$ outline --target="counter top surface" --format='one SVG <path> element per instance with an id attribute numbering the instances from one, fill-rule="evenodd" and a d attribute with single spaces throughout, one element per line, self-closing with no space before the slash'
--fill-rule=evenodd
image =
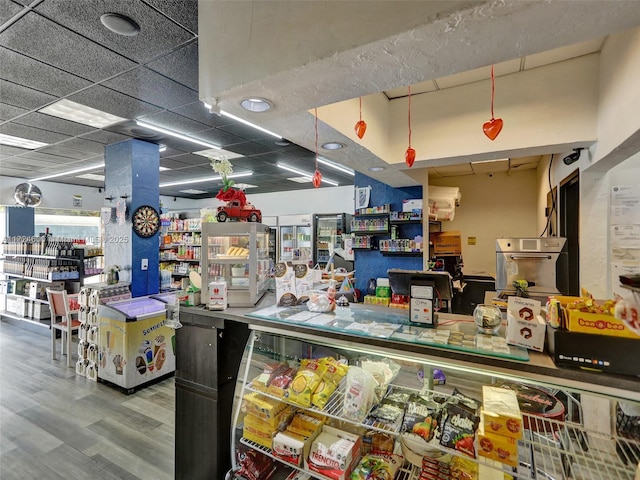
<path id="1" fill-rule="evenodd" d="M 275 305 L 275 296 L 269 292 L 254 308 L 232 308 L 222 311 L 213 311 L 200 307 L 180 307 L 182 323 L 187 324 L 192 320 L 200 325 L 210 323 L 212 327 L 224 328 L 224 320 L 248 323 L 252 328 L 310 341 L 329 342 L 337 346 L 369 348 L 380 353 L 401 354 L 418 361 L 446 368 L 463 368 L 468 371 L 475 371 L 480 374 L 505 377 L 515 380 L 524 380 L 607 395 L 632 400 L 640 401 L 640 379 L 634 377 L 576 369 L 557 367 L 547 354 L 529 351 L 529 361 L 522 361 L 481 355 L 435 347 L 429 345 L 409 343 L 392 339 L 363 336 L 342 331 L 336 332 L 307 325 L 286 323 L 247 316 L 255 311 Z M 440 314 L 442 319 L 469 319 L 472 317 L 452 314 Z M 369 305 L 352 305 L 352 308 L 373 309 L 383 308 Z"/>

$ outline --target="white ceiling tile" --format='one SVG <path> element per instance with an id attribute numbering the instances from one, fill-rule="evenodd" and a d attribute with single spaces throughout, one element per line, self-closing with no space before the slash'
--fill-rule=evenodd
<path id="1" fill-rule="evenodd" d="M 555 49 L 532 55 L 526 56 L 524 66 L 526 70 L 554 63 L 585 55 L 600 51 L 605 41 L 605 37 L 595 39 L 568 46 Z"/>

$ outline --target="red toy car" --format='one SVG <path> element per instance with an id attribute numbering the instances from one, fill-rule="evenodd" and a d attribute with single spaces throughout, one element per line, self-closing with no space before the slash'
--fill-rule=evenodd
<path id="1" fill-rule="evenodd" d="M 256 209 L 252 204 L 247 203 L 243 206 L 241 206 L 240 202 L 236 200 L 232 200 L 225 205 L 217 208 L 217 220 L 220 222 L 225 222 L 228 218 L 242 221 L 261 222 L 262 218 L 261 210 Z"/>

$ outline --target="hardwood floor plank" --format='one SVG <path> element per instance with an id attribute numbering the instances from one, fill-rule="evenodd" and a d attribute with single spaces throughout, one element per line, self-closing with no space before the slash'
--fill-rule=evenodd
<path id="1" fill-rule="evenodd" d="M 136 396 L 122 403 L 122 407 L 127 408 L 138 413 L 143 414 L 169 426 L 173 427 L 175 422 L 175 409 L 170 410 L 150 403 L 148 399 Z"/>
<path id="2" fill-rule="evenodd" d="M 97 454 L 91 457 L 96 463 L 101 465 L 104 471 L 109 472 L 114 475 L 117 479 L 124 480 L 141 480 L 141 478 L 128 471 L 124 468 L 112 462 L 108 459 L 100 454 Z"/>
<path id="3" fill-rule="evenodd" d="M 44 463 L 39 461 L 37 457 L 33 457 L 20 449 L 16 449 L 0 456 L 1 476 L 2 480 L 65 480 L 65 477 L 58 474 Z"/>
<path id="4" fill-rule="evenodd" d="M 127 472 L 143 480 L 173 480 L 174 472 L 173 467 L 160 469 L 155 465 L 144 460 L 136 454 L 116 444 L 109 440 L 105 439 L 99 443 L 85 450 L 84 453 L 93 458 L 94 455 L 100 455 L 116 465 L 126 467 Z"/>
<path id="5" fill-rule="evenodd" d="M 69 445 L 63 444 L 62 445 L 46 454 L 39 457 L 40 461 L 44 462 L 58 474 L 69 480 L 73 479 L 78 480 L 85 480 L 88 478 L 94 478 L 102 480 L 118 480 L 117 476 L 111 472 L 104 469 L 104 465 L 97 462 L 92 458 L 77 450 L 72 448 Z"/>

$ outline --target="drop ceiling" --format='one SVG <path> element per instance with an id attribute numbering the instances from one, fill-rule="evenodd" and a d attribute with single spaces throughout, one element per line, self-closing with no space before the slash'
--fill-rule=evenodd
<path id="1" fill-rule="evenodd" d="M 195 154 L 204 147 L 138 127 L 136 119 L 220 146 L 237 158 L 231 159 L 235 172 L 252 171 L 253 175 L 238 180 L 255 186 L 246 193 L 263 193 L 313 188 L 310 181 L 297 182 L 294 175 L 277 167 L 278 162 L 313 173 L 315 154 L 314 124 L 309 122 L 309 108 L 382 90 L 389 100 L 406 95 L 406 85 L 412 84 L 414 95 L 488 79 L 490 62 L 481 59 L 492 57 L 498 77 L 599 51 L 608 34 L 640 23 L 640 2 L 615 2 L 606 15 L 593 16 L 593 5 L 612 2 L 588 2 L 583 18 L 575 18 L 576 2 L 552 2 L 555 14 L 573 18 L 566 28 L 551 35 L 545 32 L 544 19 L 539 13 L 531 16 L 528 45 L 514 45 L 506 41 L 515 31 L 491 32 L 489 9 L 510 7 L 523 16 L 525 3 L 472 1 L 436 2 L 204 2 L 219 11 L 221 25 L 206 21 L 207 26 L 227 34 L 205 48 L 221 61 L 216 67 L 223 85 L 218 88 L 222 108 L 276 132 L 291 142 L 283 147 L 273 137 L 228 118 L 210 113 L 202 104 L 203 94 L 199 79 L 198 1 L 194 0 L 108 0 L 96 1 L 56 0 L 3 0 L 0 18 L 0 133 L 49 144 L 33 150 L 0 145 L 0 175 L 29 179 L 104 162 L 104 145 L 136 138 L 168 146 L 160 155 L 160 183 L 176 182 L 213 175 L 208 158 Z M 446 67 L 433 68 L 433 74 L 418 74 L 410 68 L 401 69 L 392 80 L 373 63 L 366 79 L 345 77 L 339 53 L 347 49 L 364 61 L 377 58 L 363 44 L 405 32 L 410 36 L 421 24 L 444 18 L 453 20 L 473 7 L 469 17 L 492 36 L 488 46 L 503 45 L 494 53 L 474 45 L 467 45 L 480 67 L 453 57 Z M 328 126 L 320 123 L 320 144 L 337 139 L 347 147 L 335 152 L 319 149 L 322 156 L 390 184 L 400 175 L 405 182 L 408 177 L 393 167 L 377 175 L 366 168 L 382 161 L 352 142 L 336 137 Z M 45 114 L 39 110 L 64 98 L 126 119 L 121 123 L 98 129 Z M 465 164 L 434 167 L 429 174 L 442 176 L 534 168 L 540 156 L 524 158 L 507 158 L 492 164 Z M 132 37 L 119 36 L 103 27 L 99 17 L 106 12 L 118 12 L 135 20 L 142 27 L 139 35 Z M 191 198 L 204 198 L 214 196 L 220 185 L 207 182 L 161 188 L 161 194 Z M 256 81 L 274 98 L 275 108 L 266 114 L 249 114 L 238 107 L 240 98 L 260 94 Z M 244 37 L 256 33 L 256 21 L 277 30 L 284 20 L 297 25 L 274 37 L 274 42 L 251 47 Z M 286 61 L 287 52 L 273 50 L 284 41 L 294 50 L 306 49 L 301 58 L 309 64 L 324 62 L 327 79 Z M 88 172 L 59 177 L 49 181 L 101 188 L 102 167 Z M 353 176 L 321 167 L 324 176 L 343 185 L 353 185 Z M 287 69 L 295 70 L 298 91 L 279 81 L 276 73 L 288 73 Z M 326 25 L 342 27 L 343 37 L 318 35 Z M 246 9 L 264 14 L 249 21 L 234 11 Z M 393 62 L 409 61 L 410 55 L 386 52 Z M 334 7 L 348 9 L 346 18 L 332 16 Z M 305 15 L 304 6 L 326 12 L 320 16 Z M 383 25 L 381 19 L 389 8 L 398 12 Z M 250 63 L 252 49 L 262 56 Z M 517 18 L 512 29 L 524 28 Z M 250 29 L 234 27 L 250 23 Z M 284 7 L 291 17 L 281 16 Z M 229 56 L 242 48 L 238 57 Z M 294 14 L 302 15 L 298 23 Z"/>

